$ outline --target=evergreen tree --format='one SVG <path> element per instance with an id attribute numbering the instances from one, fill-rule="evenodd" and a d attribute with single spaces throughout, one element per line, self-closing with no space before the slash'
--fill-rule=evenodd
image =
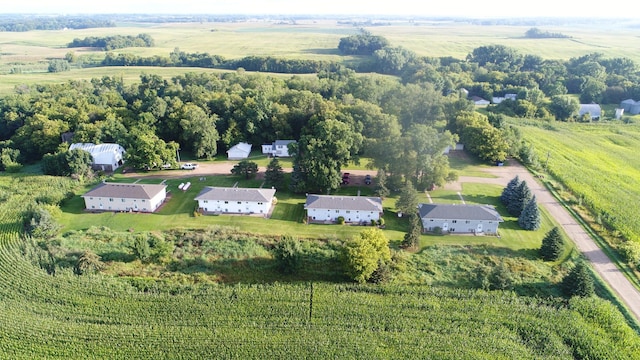
<path id="1" fill-rule="evenodd" d="M 507 205 L 507 209 L 510 214 L 514 216 L 519 217 L 522 212 L 524 208 L 531 198 L 531 192 L 526 182 L 522 181 L 516 189 L 513 197 Z"/>
<path id="2" fill-rule="evenodd" d="M 540 214 L 535 195 L 527 202 L 518 219 L 518 222 L 521 227 L 526 230 L 536 230 L 540 228 L 541 219 L 540 218 Z"/>
<path id="3" fill-rule="evenodd" d="M 258 165 L 254 162 L 247 160 L 242 160 L 234 166 L 231 170 L 231 174 L 238 176 L 245 176 L 245 179 L 249 179 L 255 177 L 258 171 Z"/>
<path id="4" fill-rule="evenodd" d="M 502 203 L 506 206 L 511 202 L 514 196 L 515 192 L 517 188 L 520 184 L 521 182 L 519 178 L 520 177 L 516 175 L 512 180 L 510 180 L 506 187 L 503 190 L 500 199 Z"/>
<path id="5" fill-rule="evenodd" d="M 273 158 L 268 165 L 265 172 L 265 184 L 268 186 L 272 186 L 279 190 L 282 189 L 284 182 L 284 172 L 282 166 L 277 158 Z"/>
<path id="6" fill-rule="evenodd" d="M 563 251 L 564 241 L 558 227 L 555 227 L 549 231 L 542 240 L 542 244 L 539 250 L 540 256 L 546 261 L 553 261 L 558 260 L 561 255 Z"/>
<path id="7" fill-rule="evenodd" d="M 416 213 L 419 210 L 417 209 L 418 203 L 418 197 L 417 192 L 411 181 L 407 181 L 400 194 L 400 195 L 395 204 L 398 211 L 404 214 L 408 214 L 408 215 Z"/>
<path id="8" fill-rule="evenodd" d="M 419 245 L 420 236 L 422 233 L 422 226 L 421 222 L 420 217 L 417 213 L 411 215 L 409 222 L 409 227 L 408 231 L 404 236 L 401 246 L 404 248 L 417 248 Z"/>
<path id="9" fill-rule="evenodd" d="M 569 297 L 576 296 L 587 297 L 591 296 L 595 293 L 594 286 L 594 282 L 587 265 L 584 260 L 580 260 L 570 272 L 563 278 L 561 286 L 564 293 Z"/>
<path id="10" fill-rule="evenodd" d="M 376 176 L 376 183 L 374 191 L 375 194 L 380 197 L 383 198 L 389 195 L 390 191 L 387 187 L 387 176 L 385 171 L 381 169 L 379 169 Z"/>

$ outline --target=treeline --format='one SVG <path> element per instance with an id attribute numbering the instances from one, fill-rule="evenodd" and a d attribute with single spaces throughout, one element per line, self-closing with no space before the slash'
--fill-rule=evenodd
<path id="1" fill-rule="evenodd" d="M 322 71 L 334 71 L 342 66 L 337 62 L 318 60 L 292 59 L 286 59 L 270 57 L 249 56 L 239 59 L 232 59 L 228 60 L 221 56 L 204 53 L 187 53 L 176 49 L 167 57 L 160 56 L 146 57 L 142 57 L 129 54 L 120 54 L 108 53 L 100 65 L 107 66 L 150 66 L 173 67 L 194 67 L 228 69 L 235 70 L 242 67 L 245 71 L 262 72 L 285 73 L 292 74 L 307 74 L 318 73 Z"/>
<path id="2" fill-rule="evenodd" d="M 535 28 L 535 27 L 530 29 L 525 32 L 525 37 L 528 38 L 532 38 L 536 39 L 541 38 L 570 38 L 570 36 L 565 35 L 561 33 L 556 33 L 547 31 L 543 31 L 538 28 Z"/>
<path id="3" fill-rule="evenodd" d="M 0 17 L 0 31 L 11 32 L 21 32 L 37 30 L 51 30 L 74 29 L 83 29 L 105 27 L 116 27 L 115 22 L 111 19 L 100 16 L 58 16 L 54 17 L 44 16 L 40 17 L 22 16 L 14 15 L 16 16 L 8 16 Z"/>
<path id="4" fill-rule="evenodd" d="M 105 37 L 87 37 L 83 39 L 76 38 L 72 42 L 68 44 L 67 48 L 86 47 L 93 47 L 102 49 L 108 51 L 122 48 L 133 47 L 154 47 L 154 40 L 149 34 L 140 34 L 136 36 L 129 36 L 117 35 Z"/>

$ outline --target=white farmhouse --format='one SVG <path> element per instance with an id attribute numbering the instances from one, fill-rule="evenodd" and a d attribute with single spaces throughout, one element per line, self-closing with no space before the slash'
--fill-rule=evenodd
<path id="1" fill-rule="evenodd" d="M 94 170 L 109 171 L 113 171 L 120 167 L 124 162 L 125 149 L 118 144 L 112 143 L 95 144 L 91 143 L 75 143 L 69 146 L 69 150 L 79 149 L 84 150 L 90 153 L 92 158 L 92 167 Z"/>
<path id="2" fill-rule="evenodd" d="M 240 142 L 232 147 L 227 151 L 228 157 L 229 160 L 233 160 L 246 159 L 250 154 L 252 146 L 251 144 Z"/>
<path id="3" fill-rule="evenodd" d="M 148 212 L 153 212 L 159 208 L 166 199 L 166 185 L 146 184 L 134 184 L 112 183 L 103 182 L 83 195 L 85 203 L 85 209 L 93 211 L 125 211 Z"/>
<path id="4" fill-rule="evenodd" d="M 421 203 L 419 206 L 419 215 L 422 222 L 423 232 L 432 232 L 438 229 L 444 233 L 497 234 L 499 223 L 504 221 L 493 206 L 487 205 L 455 204 L 429 204 Z"/>
<path id="5" fill-rule="evenodd" d="M 274 202 L 276 189 L 250 188 L 246 188 L 210 187 L 205 187 L 195 198 L 198 203 L 199 209 L 206 213 L 248 214 L 263 214 L 268 215 Z"/>
<path id="6" fill-rule="evenodd" d="M 262 144 L 262 153 L 274 157 L 290 157 L 288 146 L 291 143 L 295 143 L 295 140 L 277 140 L 271 144 Z"/>
<path id="7" fill-rule="evenodd" d="M 309 222 L 333 222 L 337 221 L 338 217 L 342 216 L 346 222 L 369 222 L 372 220 L 378 221 L 383 212 L 382 201 L 380 197 L 349 196 L 317 195 L 307 195 L 306 203 L 304 207 L 307 212 L 307 217 Z"/>

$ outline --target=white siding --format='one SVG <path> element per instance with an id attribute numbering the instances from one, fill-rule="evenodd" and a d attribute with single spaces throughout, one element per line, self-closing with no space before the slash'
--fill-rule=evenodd
<path id="1" fill-rule="evenodd" d="M 206 212 L 212 212 L 244 214 L 267 214 L 271 206 L 270 202 L 235 201 L 213 200 L 204 200 L 200 199 L 198 202 L 198 206 Z"/>
<path id="2" fill-rule="evenodd" d="M 112 197 L 93 197 L 85 196 L 84 198 L 86 210 L 124 211 L 149 212 L 153 212 L 158 209 L 165 199 L 167 193 L 163 191 L 158 194 L 152 199 L 136 199 Z"/>
<path id="3" fill-rule="evenodd" d="M 380 217 L 380 213 L 375 211 L 348 210 L 340 209 L 315 209 L 308 209 L 307 214 L 311 221 L 336 221 L 339 216 L 342 216 L 346 222 L 369 222 L 372 220 L 378 221 Z"/>

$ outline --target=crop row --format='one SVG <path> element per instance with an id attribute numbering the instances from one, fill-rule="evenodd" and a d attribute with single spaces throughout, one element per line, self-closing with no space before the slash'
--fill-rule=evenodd
<path id="1" fill-rule="evenodd" d="M 585 358 L 640 358 L 640 341 L 612 306 L 598 299 L 575 301 L 567 305 L 558 301 L 522 298 L 512 293 L 460 290 L 420 285 L 387 286 L 316 283 L 200 286 L 178 294 L 139 292 L 122 280 L 101 275 L 77 276 L 69 271 L 49 274 L 34 261 L 40 248 L 21 234 L 19 215 L 28 206 L 30 197 L 21 191 L 9 191 L 10 195 L 0 206 L 0 346 L 0 355 L 13 359 L 52 358 L 237 358 L 242 359 L 275 358 L 412 358 L 417 354 L 440 359 L 485 358 L 500 359 L 534 359 L 541 358 L 572 359 L 577 352 Z M 40 186 L 32 179 L 23 183 L 35 196 L 65 185 L 42 179 Z M 0 187 L 18 186 L 17 182 L 9 184 L 0 175 Z"/>

